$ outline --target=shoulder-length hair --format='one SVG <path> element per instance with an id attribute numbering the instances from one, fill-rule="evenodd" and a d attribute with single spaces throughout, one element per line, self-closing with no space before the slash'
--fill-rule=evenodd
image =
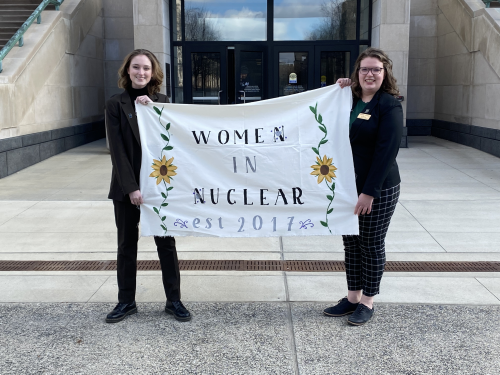
<path id="1" fill-rule="evenodd" d="M 354 96 L 360 98 L 362 97 L 362 89 L 359 80 L 359 71 L 362 60 L 369 57 L 376 58 L 382 63 L 385 71 L 384 79 L 380 89 L 382 91 L 395 96 L 399 95 L 399 90 L 397 86 L 397 81 L 392 70 L 393 65 L 392 61 L 385 52 L 380 49 L 370 47 L 361 53 L 356 60 L 354 70 L 351 76 L 352 83 L 351 88 Z"/>
<path id="2" fill-rule="evenodd" d="M 148 50 L 144 49 L 136 49 L 127 55 L 118 71 L 118 87 L 125 89 L 131 88 L 132 83 L 130 78 L 128 72 L 132 59 L 137 56 L 142 55 L 146 56 L 150 60 L 152 72 L 150 81 L 147 86 L 149 95 L 152 95 L 160 92 L 161 86 L 163 79 L 164 75 L 161 68 L 158 60 L 154 54 Z"/>

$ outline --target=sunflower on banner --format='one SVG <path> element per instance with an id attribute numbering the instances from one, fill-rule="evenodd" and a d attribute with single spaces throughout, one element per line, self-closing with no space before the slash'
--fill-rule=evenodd
<path id="1" fill-rule="evenodd" d="M 165 222 L 166 216 L 161 214 L 162 209 L 166 209 L 169 203 L 167 202 L 169 191 L 173 190 L 173 186 L 167 186 L 167 182 L 169 185 L 173 179 L 172 177 L 178 174 L 174 171 L 178 168 L 173 164 L 174 156 L 167 160 L 165 155 L 163 155 L 164 151 L 171 151 L 174 147 L 169 145 L 170 139 L 170 135 L 169 131 L 171 123 L 164 126 L 161 121 L 161 115 L 163 110 L 158 109 L 155 105 L 154 110 L 159 116 L 158 120 L 161 126 L 165 128 L 166 134 L 161 133 L 161 137 L 166 143 L 161 152 L 161 160 L 153 159 L 152 167 L 153 171 L 149 176 L 150 177 L 156 178 L 156 186 L 163 182 L 166 191 L 160 193 L 163 199 L 159 207 L 153 207 L 154 212 L 157 214 L 162 223 L 161 225 L 160 225 L 166 235 L 168 229 Z"/>
<path id="2" fill-rule="evenodd" d="M 309 106 L 310 110 L 315 116 L 315 121 L 319 124 L 319 128 L 324 134 L 316 149 L 314 146 L 312 149 L 318 156 L 316 158 L 316 164 L 311 166 L 313 170 L 310 174 L 317 177 L 318 185 L 325 180 L 325 184 L 331 192 L 331 196 L 329 193 L 327 196 L 329 203 L 326 209 L 325 221 L 320 221 L 321 225 L 327 228 L 331 234 L 331 230 L 329 226 L 328 217 L 333 211 L 332 205 L 335 195 L 335 180 L 332 178 L 336 177 L 334 172 L 338 169 L 332 164 L 333 158 L 328 158 L 325 154 L 321 160 L 320 153 L 320 147 L 328 142 L 327 136 L 328 132 L 326 127 L 323 123 L 322 115 L 317 110 L 318 104 L 317 102 L 315 107 Z"/>

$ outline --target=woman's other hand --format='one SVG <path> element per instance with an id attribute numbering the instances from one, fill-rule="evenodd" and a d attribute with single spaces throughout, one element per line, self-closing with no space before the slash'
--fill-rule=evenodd
<path id="1" fill-rule="evenodd" d="M 129 193 L 130 200 L 132 204 L 137 205 L 137 206 L 143 204 L 142 194 L 141 194 L 140 190 L 136 190 L 136 191 Z"/>
<path id="2" fill-rule="evenodd" d="M 345 87 L 348 87 L 352 85 L 351 79 L 347 78 L 341 78 L 337 80 L 336 84 L 339 84 L 341 89 Z"/>
<path id="3" fill-rule="evenodd" d="M 357 204 L 356 203 L 354 214 L 360 216 L 358 215 L 370 214 L 374 197 L 361 193 L 359 196 Z"/>
<path id="4" fill-rule="evenodd" d="M 145 105 L 150 102 L 152 102 L 152 100 L 146 95 L 142 95 L 144 96 L 138 96 L 136 99 L 136 104 L 141 104 Z"/>

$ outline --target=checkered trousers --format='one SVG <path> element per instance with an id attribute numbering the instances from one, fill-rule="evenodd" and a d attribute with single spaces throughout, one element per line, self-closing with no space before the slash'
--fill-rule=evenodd
<path id="1" fill-rule="evenodd" d="M 379 288 L 386 262 L 385 251 L 385 239 L 391 218 L 395 210 L 400 194 L 400 185 L 381 191 L 381 197 L 374 199 L 371 213 L 367 215 L 359 215 L 359 235 L 355 235 L 343 236 L 345 252 L 345 264 L 348 287 L 350 291 L 362 290 L 364 295 L 371 297 L 379 293 Z"/>

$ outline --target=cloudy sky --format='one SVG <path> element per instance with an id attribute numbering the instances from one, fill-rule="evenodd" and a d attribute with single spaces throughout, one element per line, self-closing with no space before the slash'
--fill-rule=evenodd
<path id="1" fill-rule="evenodd" d="M 207 20 L 215 28 L 221 32 L 222 40 L 241 41 L 259 41 L 266 40 L 266 26 L 267 0 L 185 0 L 185 8 L 202 8 L 207 14 Z M 275 40 L 303 40 L 305 36 L 321 22 L 321 4 L 326 0 L 307 0 L 307 5 L 305 0 L 275 0 L 274 14 L 275 12 L 274 29 Z"/>

